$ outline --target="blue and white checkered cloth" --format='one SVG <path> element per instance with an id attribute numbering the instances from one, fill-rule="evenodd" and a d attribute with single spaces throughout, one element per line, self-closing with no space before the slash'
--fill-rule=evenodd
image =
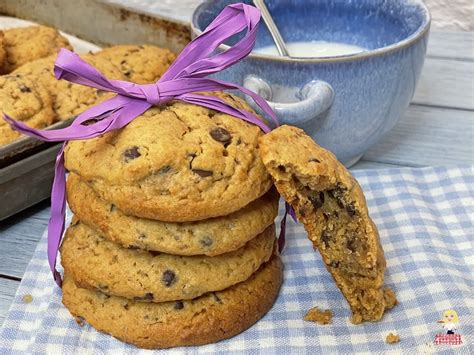
<path id="1" fill-rule="evenodd" d="M 350 314 L 349 308 L 324 266 L 320 256 L 314 252 L 302 226 L 288 222 L 287 246 L 283 254 L 285 267 L 284 282 L 277 300 L 270 312 L 254 326 L 234 338 L 207 346 L 171 349 L 172 353 L 242 353 L 257 354 L 380 353 L 403 353 L 416 354 L 437 352 L 473 354 L 473 250 L 474 232 L 473 227 L 474 167 L 463 168 L 438 168 L 356 171 L 355 175 L 365 191 L 371 215 L 378 227 L 387 260 L 386 285 L 394 289 L 400 302 L 393 310 L 387 312 L 380 322 L 352 325 L 349 320 Z M 0 354 L 20 353 L 77 354 L 123 354 L 148 352 L 123 343 L 86 325 L 80 327 L 61 303 L 61 290 L 55 286 L 48 268 L 46 254 L 46 239 L 44 235 L 27 269 L 9 313 L 0 332 Z M 457 331 L 461 336 L 463 345 L 434 345 L 435 336 L 443 331 L 441 324 L 436 323 L 449 308 L 457 311 L 460 321 Z M 306 311 L 314 306 L 334 310 L 333 324 L 324 326 L 302 321 Z M 401 341 L 392 345 L 385 343 L 385 337 L 390 331 L 399 334 Z M 26 304 L 22 301 L 24 294 L 32 294 L 33 302 Z"/>

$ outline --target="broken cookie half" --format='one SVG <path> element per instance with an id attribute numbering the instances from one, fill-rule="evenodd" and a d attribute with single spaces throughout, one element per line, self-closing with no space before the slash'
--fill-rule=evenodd
<path id="1" fill-rule="evenodd" d="M 303 224 L 315 248 L 319 250 L 328 270 L 350 305 L 352 312 L 352 323 L 380 320 L 385 310 L 393 307 L 397 301 L 392 290 L 382 288 L 386 264 L 377 229 L 369 216 L 364 195 L 358 183 L 333 154 L 317 145 L 303 130 L 289 126 L 282 126 L 263 136 L 259 140 L 261 156 L 265 166 L 272 177 L 279 192 L 295 211 L 298 218 Z"/>

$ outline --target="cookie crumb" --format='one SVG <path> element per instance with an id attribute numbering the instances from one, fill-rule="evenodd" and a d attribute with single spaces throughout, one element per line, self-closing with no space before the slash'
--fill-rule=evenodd
<path id="1" fill-rule="evenodd" d="M 304 317 L 304 320 L 318 323 L 319 324 L 324 325 L 332 323 L 332 318 L 333 314 L 331 310 L 321 310 L 317 307 L 314 307 L 309 310 Z"/>
<path id="2" fill-rule="evenodd" d="M 399 342 L 400 340 L 400 338 L 398 334 L 395 334 L 391 332 L 386 336 L 385 342 L 389 344 L 394 344 Z"/>
<path id="3" fill-rule="evenodd" d="M 391 309 L 396 305 L 398 304 L 398 301 L 395 294 L 393 290 L 389 288 L 385 288 L 384 291 L 384 299 L 386 307 L 386 309 Z"/>
<path id="4" fill-rule="evenodd" d="M 77 324 L 82 327 L 83 325 L 84 327 L 85 322 L 84 318 L 80 316 L 75 316 L 74 318 Z"/>
<path id="5" fill-rule="evenodd" d="M 22 298 L 23 303 L 27 304 L 32 302 L 33 300 L 33 296 L 30 294 L 25 294 Z"/>

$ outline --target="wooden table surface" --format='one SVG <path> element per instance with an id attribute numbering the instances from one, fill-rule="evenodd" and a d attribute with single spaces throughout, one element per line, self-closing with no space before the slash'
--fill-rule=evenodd
<path id="1" fill-rule="evenodd" d="M 463 164 L 472 164 L 474 160 L 474 143 L 473 136 L 474 112 L 474 32 L 432 32 L 428 48 L 428 52 L 420 82 L 413 101 L 407 112 L 392 131 L 380 142 L 367 152 L 361 161 L 352 169 L 379 169 L 393 167 L 451 166 Z M 38 242 L 46 227 L 49 216 L 49 202 L 45 201 L 0 223 L 0 325 L 6 316 L 10 304 Z"/>

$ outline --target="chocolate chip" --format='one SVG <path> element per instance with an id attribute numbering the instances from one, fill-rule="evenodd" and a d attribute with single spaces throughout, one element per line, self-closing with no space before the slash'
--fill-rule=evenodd
<path id="1" fill-rule="evenodd" d="M 346 208 L 345 207 L 345 204 L 343 199 L 339 197 L 337 198 L 336 199 L 337 205 L 342 209 Z"/>
<path id="2" fill-rule="evenodd" d="M 158 170 L 158 173 L 163 174 L 169 172 L 171 170 L 171 166 L 170 165 L 166 165 L 162 167 Z"/>
<path id="3" fill-rule="evenodd" d="M 220 304 L 221 304 L 223 303 L 221 299 L 215 294 L 217 293 L 212 293 L 213 296 L 215 301 Z"/>
<path id="4" fill-rule="evenodd" d="M 214 172 L 205 170 L 197 169 L 192 169 L 193 172 L 201 177 L 208 177 L 213 175 L 213 173 Z"/>
<path id="5" fill-rule="evenodd" d="M 124 74 L 125 76 L 130 77 L 131 73 L 131 71 L 128 71 L 124 72 Z"/>
<path id="6" fill-rule="evenodd" d="M 303 217 L 305 217 L 305 212 L 304 208 L 300 208 L 298 211 L 300 216 Z"/>
<path id="7" fill-rule="evenodd" d="M 356 214 L 356 210 L 354 204 L 351 203 L 346 206 L 346 210 L 350 217 L 354 217 Z"/>
<path id="8" fill-rule="evenodd" d="M 189 167 L 192 171 L 192 166 L 193 162 L 197 155 L 194 153 L 190 153 L 186 155 L 190 158 L 189 165 Z"/>
<path id="9" fill-rule="evenodd" d="M 283 165 L 279 165 L 278 168 L 279 171 L 282 172 L 286 172 L 286 170 L 284 166 Z"/>
<path id="10" fill-rule="evenodd" d="M 232 102 L 237 102 L 233 96 L 228 94 L 226 96 L 227 99 L 234 101 Z"/>
<path id="11" fill-rule="evenodd" d="M 24 85 L 19 85 L 21 86 L 19 88 L 21 92 L 26 93 L 30 93 L 31 91 L 32 90 L 28 87 Z"/>
<path id="12" fill-rule="evenodd" d="M 164 284 L 166 287 L 170 287 L 172 284 L 176 282 L 176 276 L 174 272 L 170 270 L 166 270 L 163 274 L 161 280 Z"/>
<path id="13" fill-rule="evenodd" d="M 334 188 L 327 191 L 327 192 L 330 197 L 337 198 L 342 198 L 344 194 L 344 191 L 346 191 L 346 188 L 343 186 L 339 184 Z"/>
<path id="14" fill-rule="evenodd" d="M 143 296 L 140 296 L 132 298 L 136 301 L 152 301 L 154 298 L 153 293 L 147 293 Z"/>
<path id="15" fill-rule="evenodd" d="M 218 128 L 213 128 L 210 132 L 211 137 L 215 140 L 222 143 L 226 143 L 230 141 L 232 137 L 230 133 L 225 129 L 220 127 L 216 127 Z"/>
<path id="16" fill-rule="evenodd" d="M 325 199 L 324 193 L 322 191 L 313 196 L 310 196 L 309 199 L 315 209 L 316 210 L 323 206 Z"/>
<path id="17" fill-rule="evenodd" d="M 312 158 L 307 161 L 310 162 L 321 163 L 321 161 L 320 160 L 315 158 Z"/>
<path id="18" fill-rule="evenodd" d="M 119 63 L 122 65 L 126 63 L 126 60 L 123 60 Z"/>
<path id="19" fill-rule="evenodd" d="M 126 150 L 125 150 L 123 154 L 126 162 L 137 158 L 141 156 L 140 152 L 139 151 L 139 147 L 135 146 L 134 146 L 130 148 Z"/>
<path id="20" fill-rule="evenodd" d="M 213 239 L 211 237 L 207 236 L 206 236 L 201 239 L 200 240 L 200 244 L 204 247 L 208 248 L 209 247 L 213 244 Z"/>
<path id="21" fill-rule="evenodd" d="M 329 248 L 329 241 L 331 240 L 331 236 L 328 232 L 324 231 L 323 231 L 321 235 L 321 240 L 324 244 L 326 248 Z"/>
<path id="22" fill-rule="evenodd" d="M 349 237 L 347 241 L 346 242 L 346 248 L 352 252 L 355 252 L 356 250 L 356 245 L 354 237 Z"/>
<path id="23" fill-rule="evenodd" d="M 344 191 L 347 190 L 343 187 L 339 185 L 332 189 L 327 191 L 328 196 L 329 196 L 335 199 L 337 204 L 341 209 L 345 209 L 346 203 L 344 199 Z"/>
<path id="24" fill-rule="evenodd" d="M 174 309 L 179 310 L 183 309 L 184 307 L 184 305 L 182 301 L 176 301 L 175 306 L 174 304 Z"/>

